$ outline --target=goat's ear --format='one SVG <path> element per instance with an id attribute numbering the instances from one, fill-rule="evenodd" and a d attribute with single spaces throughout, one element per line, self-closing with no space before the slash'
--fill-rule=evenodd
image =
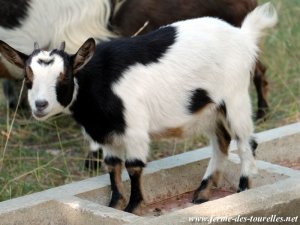
<path id="1" fill-rule="evenodd" d="M 16 50 L 4 42 L 0 40 L 0 52 L 4 58 L 5 58 L 11 63 L 21 68 L 23 68 L 25 67 L 25 63 L 29 56 Z"/>
<path id="2" fill-rule="evenodd" d="M 74 74 L 75 74 L 87 64 L 92 57 L 95 51 L 96 45 L 95 41 L 93 38 L 89 38 L 79 49 L 75 55 L 73 55 L 73 68 Z"/>

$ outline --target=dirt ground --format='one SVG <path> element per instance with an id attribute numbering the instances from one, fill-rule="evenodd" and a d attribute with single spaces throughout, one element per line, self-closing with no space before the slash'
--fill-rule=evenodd
<path id="1" fill-rule="evenodd" d="M 195 205 L 191 202 L 193 195 L 194 191 L 191 192 L 189 192 L 158 202 L 152 203 L 148 205 L 147 206 L 147 210 L 144 215 L 144 216 L 149 217 L 158 216 L 182 209 Z M 232 194 L 236 192 L 234 188 L 228 187 L 219 187 L 221 188 L 216 188 L 212 190 L 211 200 L 219 199 Z"/>
<path id="2" fill-rule="evenodd" d="M 286 167 L 293 169 L 300 170 L 300 159 L 296 160 L 298 161 L 292 162 L 286 160 L 284 161 L 279 161 L 274 164 L 276 164 Z"/>
<path id="3" fill-rule="evenodd" d="M 157 202 L 152 203 L 148 205 L 147 204 L 147 209 L 144 214 L 143 216 L 150 217 L 158 216 L 170 213 L 171 212 L 186 208 L 195 205 L 191 202 L 193 195 L 193 191 L 191 192 L 183 193 L 183 194 Z M 235 188 L 227 186 L 223 187 L 219 187 L 212 190 L 211 200 L 213 200 L 225 197 L 232 194 L 236 193 L 236 192 Z M 293 162 L 285 160 L 286 161 L 279 161 L 274 163 L 282 166 L 298 170 L 300 170 L 300 159 L 296 160 L 298 161 Z"/>

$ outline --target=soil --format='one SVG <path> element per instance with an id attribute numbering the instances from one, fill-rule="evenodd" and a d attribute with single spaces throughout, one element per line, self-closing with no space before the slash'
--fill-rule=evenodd
<path id="1" fill-rule="evenodd" d="M 300 159 L 298 159 L 298 160 L 294 162 L 288 161 L 287 160 L 283 161 L 276 162 L 274 163 L 285 167 L 287 167 L 293 169 L 300 170 Z"/>
<path id="2" fill-rule="evenodd" d="M 182 209 L 195 205 L 191 202 L 193 195 L 194 190 L 193 192 L 189 192 L 158 202 L 152 203 L 146 206 L 147 210 L 147 212 L 145 212 L 143 216 L 151 217 L 154 216 L 158 216 Z M 217 188 L 212 190 L 212 195 L 210 199 L 211 200 L 213 200 L 221 198 L 232 194 L 237 192 L 232 188 L 228 187 L 220 187 L 222 188 Z"/>

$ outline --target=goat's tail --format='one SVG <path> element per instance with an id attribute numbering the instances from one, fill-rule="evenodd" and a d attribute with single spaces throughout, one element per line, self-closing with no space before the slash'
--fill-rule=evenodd
<path id="1" fill-rule="evenodd" d="M 262 31 L 268 28 L 275 26 L 278 20 L 278 16 L 275 7 L 270 3 L 266 3 L 262 5 L 257 7 L 251 12 L 247 15 L 242 25 L 242 30 L 247 32 L 248 33 L 256 40 L 262 35 Z"/>

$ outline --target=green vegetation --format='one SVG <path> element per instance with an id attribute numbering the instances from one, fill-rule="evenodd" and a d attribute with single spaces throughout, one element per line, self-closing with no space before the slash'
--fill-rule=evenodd
<path id="1" fill-rule="evenodd" d="M 82 179 L 101 174 L 102 170 L 92 173 L 84 170 L 84 160 L 89 146 L 83 139 L 79 127 L 69 118 L 65 116 L 42 123 L 34 120 L 29 113 L 19 111 L 16 117 L 8 143 L 7 148 L 4 147 L 6 142 L 10 123 L 13 118 L 13 112 L 9 112 L 3 100 L 0 99 L 0 141 L 0 201 L 28 194 Z M 261 60 L 268 66 L 267 75 L 269 82 L 269 95 L 270 111 L 267 121 L 258 123 L 255 130 L 259 131 L 274 128 L 282 125 L 300 121 L 300 23 L 300 0 L 272 0 L 279 12 L 279 23 L 277 27 L 269 31 L 262 44 Z M 151 143 L 151 160 L 175 154 L 207 145 L 207 139 L 200 137 L 193 137 L 183 140 L 172 139 Z M 256 106 L 254 90 L 253 95 L 253 105 Z"/>

